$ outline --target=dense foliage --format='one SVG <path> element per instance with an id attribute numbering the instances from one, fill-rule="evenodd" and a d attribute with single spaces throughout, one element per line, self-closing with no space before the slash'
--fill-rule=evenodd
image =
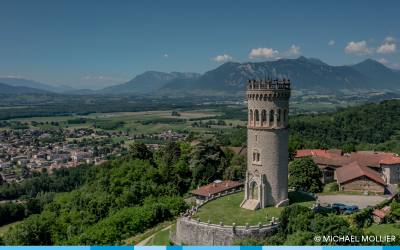
<path id="1" fill-rule="evenodd" d="M 371 242 L 361 241 L 362 236 L 375 236 L 371 233 L 366 233 L 361 229 L 357 229 L 349 224 L 349 219 L 343 216 L 339 216 L 332 214 L 325 216 L 313 212 L 306 207 L 296 204 L 284 208 L 279 217 L 278 233 L 275 235 L 262 241 L 256 238 L 251 238 L 244 240 L 239 240 L 234 243 L 234 245 L 260 246 L 266 246 L 273 245 L 278 246 L 282 245 L 291 246 L 335 245 L 399 245 L 399 235 L 394 242 L 379 242 L 381 241 Z M 360 242 L 351 242 L 350 238 L 347 240 L 326 242 L 322 239 L 322 236 L 350 236 L 355 236 Z M 321 237 L 321 241 L 316 241 L 314 240 L 316 236 Z"/>
<path id="2" fill-rule="evenodd" d="M 173 218 L 188 207 L 183 198 L 190 190 L 219 178 L 227 178 L 236 179 L 244 177 L 246 160 L 244 155 L 236 155 L 231 149 L 221 149 L 215 138 L 208 136 L 197 136 L 200 143 L 192 148 L 189 143 L 177 143 L 170 140 L 165 148 L 161 148 L 153 153 L 142 143 L 136 143 L 132 145 L 132 150 L 124 156 L 97 166 L 87 165 L 79 183 L 84 182 L 83 186 L 73 186 L 74 182 L 68 178 L 64 180 L 68 175 L 57 172 L 51 177 L 44 173 L 36 177 L 28 178 L 21 187 L 14 186 L 5 188 L 4 192 L 14 190 L 15 195 L 26 194 L 19 198 L 27 201 L 21 208 L 19 219 L 27 217 L 24 221 L 8 231 L 2 238 L 6 245 L 110 245 L 121 244 L 122 240 L 142 232 L 162 221 Z M 40 200 L 40 196 L 47 193 L 29 193 L 37 188 L 33 184 L 45 191 L 54 191 L 50 199 Z M 200 165 L 189 168 L 193 161 L 198 161 Z M 28 204 L 37 204 L 31 210 L 27 211 Z"/>
<path id="3" fill-rule="evenodd" d="M 294 187 L 303 189 L 305 191 L 310 191 L 311 193 L 315 193 L 322 192 L 323 188 L 323 185 L 321 181 L 322 175 L 322 171 L 319 167 L 313 160 L 311 157 L 304 157 L 300 160 L 294 160 L 289 166 L 289 181 L 288 183 L 289 187 Z"/>

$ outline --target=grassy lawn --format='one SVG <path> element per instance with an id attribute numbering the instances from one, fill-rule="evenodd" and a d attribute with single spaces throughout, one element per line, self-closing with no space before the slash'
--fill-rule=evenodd
<path id="1" fill-rule="evenodd" d="M 153 246 L 153 242 L 154 236 L 150 238 L 144 245 L 145 246 Z"/>
<path id="2" fill-rule="evenodd" d="M 255 211 L 248 210 L 240 207 L 240 205 L 243 200 L 244 196 L 243 192 L 230 195 L 214 200 L 199 208 L 199 212 L 195 213 L 195 219 L 200 218 L 200 221 L 205 222 L 210 220 L 212 224 L 218 224 L 222 222 L 226 225 L 231 225 L 236 222 L 236 226 L 245 226 L 248 222 L 250 226 L 256 226 L 260 222 L 264 225 L 269 223 L 272 217 L 278 218 L 283 208 L 269 207 Z M 306 195 L 295 192 L 289 192 L 290 204 L 298 203 L 309 207 L 317 203 L 314 199 Z M 268 213 L 268 223 L 266 220 L 266 213 Z"/>
<path id="3" fill-rule="evenodd" d="M 175 233 L 176 231 L 177 224 L 176 224 L 172 225 L 172 227 L 170 229 L 171 233 Z"/>
<path id="4" fill-rule="evenodd" d="M 374 224 L 367 228 L 366 231 L 367 233 L 371 232 L 377 235 L 383 236 L 392 235 L 400 235 L 400 223 L 391 223 L 389 224 L 382 224 L 378 225 Z"/>
<path id="5" fill-rule="evenodd" d="M 144 240 L 154 234 L 166 227 L 167 227 L 173 224 L 174 222 L 176 225 L 176 218 L 169 220 L 158 224 L 152 228 L 146 230 L 144 233 L 138 234 L 132 237 L 125 240 L 124 241 L 125 245 L 129 246 L 133 246 Z M 151 238 L 150 241 L 152 240 Z"/>
<path id="6" fill-rule="evenodd" d="M 12 223 L 1 225 L 0 228 L 0 236 L 4 234 L 10 227 L 14 227 L 18 224 L 22 222 L 23 221 L 17 221 Z"/>
<path id="7" fill-rule="evenodd" d="M 165 230 L 157 233 L 153 238 L 153 245 L 156 246 L 166 246 L 170 245 L 169 232 L 171 231 L 167 230 Z"/>

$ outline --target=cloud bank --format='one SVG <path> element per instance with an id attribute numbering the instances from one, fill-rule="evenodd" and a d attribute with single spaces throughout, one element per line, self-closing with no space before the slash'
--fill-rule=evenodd
<path id="1" fill-rule="evenodd" d="M 300 49 L 300 47 L 296 47 L 295 45 L 292 45 L 289 51 L 278 52 L 277 50 L 273 50 L 272 48 L 263 48 L 253 49 L 249 55 L 248 57 L 251 59 L 276 59 L 279 57 L 288 56 L 299 55 L 301 54 Z"/>

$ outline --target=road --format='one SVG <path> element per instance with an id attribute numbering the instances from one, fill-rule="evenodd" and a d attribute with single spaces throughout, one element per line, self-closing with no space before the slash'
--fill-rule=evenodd
<path id="1" fill-rule="evenodd" d="M 321 205 L 325 204 L 323 203 L 328 203 L 332 205 L 334 203 L 342 203 L 349 206 L 356 205 L 360 209 L 366 208 L 369 204 L 369 206 L 373 206 L 387 199 L 387 196 L 375 196 L 355 195 L 328 195 L 324 196 L 318 196 L 318 200 L 319 200 Z"/>

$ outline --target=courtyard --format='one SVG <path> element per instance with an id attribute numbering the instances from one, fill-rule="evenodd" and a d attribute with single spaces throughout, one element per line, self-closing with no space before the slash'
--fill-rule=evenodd
<path id="1" fill-rule="evenodd" d="M 238 226 L 245 226 L 247 222 L 251 226 L 256 226 L 260 222 L 264 225 L 269 224 L 272 218 L 273 217 L 278 218 L 281 211 L 285 208 L 268 207 L 254 211 L 241 208 L 240 205 L 244 198 L 244 192 L 234 194 L 225 196 L 212 201 L 199 208 L 199 211 L 195 215 L 195 219 L 200 218 L 201 223 L 210 220 L 212 224 L 218 224 L 222 221 L 224 225 L 232 225 L 233 222 Z M 295 192 L 289 191 L 288 197 L 289 195 L 290 204 L 297 203 L 301 205 L 310 207 L 314 204 L 316 204 L 315 200 L 309 196 Z M 266 221 L 266 215 L 268 212 L 268 221 Z"/>

